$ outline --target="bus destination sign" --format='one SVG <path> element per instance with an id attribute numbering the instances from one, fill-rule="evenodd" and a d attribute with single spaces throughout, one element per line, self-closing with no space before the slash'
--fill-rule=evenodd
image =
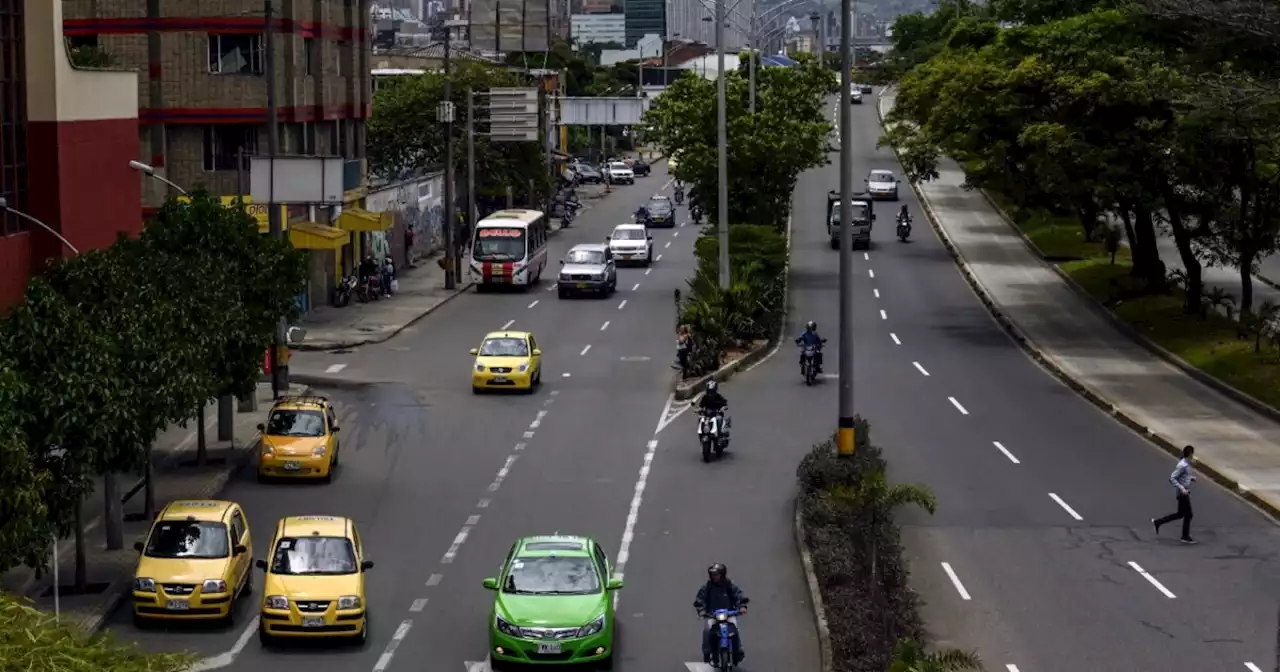
<path id="1" fill-rule="evenodd" d="M 516 238 L 524 235 L 523 229 L 514 228 L 481 228 L 478 232 L 478 237 L 483 238 Z"/>

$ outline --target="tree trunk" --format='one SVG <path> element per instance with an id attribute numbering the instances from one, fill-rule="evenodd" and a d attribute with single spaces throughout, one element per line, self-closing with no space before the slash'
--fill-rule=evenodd
<path id="1" fill-rule="evenodd" d="M 1257 254 L 1252 250 L 1241 251 L 1239 259 L 1239 271 L 1241 282 L 1241 289 L 1239 309 L 1241 320 L 1244 320 L 1246 315 L 1251 313 L 1254 293 L 1253 288 L 1252 270 Z"/>
<path id="2" fill-rule="evenodd" d="M 1098 209 L 1092 198 L 1087 198 L 1077 209 L 1077 214 L 1081 223 L 1086 241 L 1090 242 L 1094 241 L 1094 236 L 1097 228 L 1098 220 Z"/>
<path id="3" fill-rule="evenodd" d="M 108 473 L 103 475 L 104 521 L 105 544 L 107 550 L 123 550 L 123 512 L 120 499 L 117 476 L 115 473 Z"/>
<path id="4" fill-rule="evenodd" d="M 206 465 L 207 457 L 207 444 L 205 426 L 205 406 L 203 401 L 197 415 L 197 446 L 196 467 L 202 467 Z"/>
<path id="5" fill-rule="evenodd" d="M 1154 222 L 1152 214 L 1145 206 L 1135 206 L 1134 217 L 1134 237 L 1131 252 L 1133 260 L 1133 275 L 1144 280 L 1148 292 L 1163 292 L 1167 284 L 1164 265 L 1159 256 Z"/>
<path id="6" fill-rule="evenodd" d="M 83 500 L 78 500 L 75 507 L 74 524 L 75 558 L 74 587 L 75 593 L 82 594 L 87 592 L 88 583 L 87 576 L 87 563 L 86 556 L 87 552 L 84 535 L 83 510 Z"/>
<path id="7" fill-rule="evenodd" d="M 1203 283 L 1202 266 L 1192 247 L 1192 238 L 1180 214 L 1170 208 L 1169 221 L 1177 251 L 1184 268 L 1186 279 L 1184 302 L 1184 312 L 1189 315 L 1201 315 L 1203 311 Z"/>

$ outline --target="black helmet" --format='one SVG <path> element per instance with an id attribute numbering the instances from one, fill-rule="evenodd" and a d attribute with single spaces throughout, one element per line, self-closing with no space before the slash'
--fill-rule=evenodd
<path id="1" fill-rule="evenodd" d="M 816 331 L 817 327 L 816 322 L 811 320 L 807 322 L 806 327 L 808 331 Z"/>
<path id="2" fill-rule="evenodd" d="M 712 563 L 707 569 L 708 576 L 710 578 L 717 574 L 723 578 L 727 578 L 727 569 L 725 565 L 721 563 Z"/>

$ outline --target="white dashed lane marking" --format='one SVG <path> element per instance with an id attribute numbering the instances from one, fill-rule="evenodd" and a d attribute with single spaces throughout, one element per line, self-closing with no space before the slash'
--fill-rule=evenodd
<path id="1" fill-rule="evenodd" d="M 874 278 L 875 277 L 874 270 L 872 269 L 868 269 L 869 276 L 870 278 Z"/>
<path id="2" fill-rule="evenodd" d="M 1048 493 L 1049 497 L 1068 513 L 1073 518 L 1077 521 L 1083 521 L 1083 518 L 1059 496 L 1052 492 Z"/>
<path id="3" fill-rule="evenodd" d="M 887 320 L 887 315 L 885 310 L 881 308 L 879 312 L 882 319 L 883 320 Z"/>
<path id="4" fill-rule="evenodd" d="M 618 307 L 619 310 L 623 309 L 627 303 L 627 300 L 623 299 L 625 300 L 622 300 Z"/>
<path id="5" fill-rule="evenodd" d="M 516 321 L 514 319 L 507 321 L 501 328 L 501 330 L 505 330 L 509 328 Z"/>
<path id="6" fill-rule="evenodd" d="M 610 325 L 610 321 L 605 321 L 602 326 L 601 325 L 600 331 L 605 331 L 608 327 Z"/>
<path id="7" fill-rule="evenodd" d="M 948 399 L 953 406 L 961 413 L 964 415 L 969 415 L 969 412 L 953 397 L 948 397 Z"/>
<path id="8" fill-rule="evenodd" d="M 968 601 L 972 598 L 963 585 L 958 576 L 949 563 L 943 562 L 940 564 L 963 600 Z"/>
<path id="9" fill-rule="evenodd" d="M 880 298 L 880 294 L 878 289 L 873 289 L 873 293 L 875 297 L 876 298 Z"/>
<path id="10" fill-rule="evenodd" d="M 528 307 L 530 309 L 534 308 L 539 302 L 539 300 L 535 300 L 529 304 Z"/>
<path id="11" fill-rule="evenodd" d="M 930 375 L 928 371 L 918 362 L 912 361 L 914 366 L 923 376 L 929 377 Z"/>
<path id="12" fill-rule="evenodd" d="M 378 659 L 373 668 L 374 672 L 381 672 L 388 667 L 392 659 L 397 648 L 407 635 L 413 624 L 413 620 L 404 620 L 397 628 L 391 640 L 384 651 Z"/>
<path id="13" fill-rule="evenodd" d="M 580 355 L 581 356 L 585 356 L 592 346 L 589 344 L 588 344 L 581 350 Z"/>
<path id="14" fill-rule="evenodd" d="M 896 345 L 901 345 L 901 342 L 896 334 L 891 332 L 890 335 L 891 338 Z"/>
<path id="15" fill-rule="evenodd" d="M 442 574 L 435 573 L 431 574 L 426 583 L 426 586 L 433 587 L 439 585 L 442 580 L 443 576 Z"/>
<path id="16" fill-rule="evenodd" d="M 325 373 L 330 374 L 335 374 L 341 371 L 348 366 L 344 363 L 342 364 L 333 364 L 326 368 Z"/>
<path id="17" fill-rule="evenodd" d="M 1019 460 L 999 441 L 993 441 L 993 445 L 1005 455 L 1012 463 L 1016 464 L 1020 464 Z"/>
<path id="18" fill-rule="evenodd" d="M 1177 596 L 1173 593 L 1154 577 L 1135 562 L 1129 560 L 1128 565 L 1152 585 L 1169 599 L 1175 599 Z"/>
<path id="19" fill-rule="evenodd" d="M 640 283 L 635 283 L 632 289 L 632 291 L 637 291 L 640 286 Z"/>

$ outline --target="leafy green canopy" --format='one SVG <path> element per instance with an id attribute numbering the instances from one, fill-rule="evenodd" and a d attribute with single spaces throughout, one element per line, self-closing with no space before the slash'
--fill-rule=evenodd
<path id="1" fill-rule="evenodd" d="M 824 113 L 824 98 L 836 90 L 834 74 L 811 61 L 796 68 L 762 68 L 757 70 L 757 112 L 750 113 L 748 79 L 739 72 L 726 72 L 726 96 L 729 220 L 734 223 L 779 226 L 785 223 L 794 186 L 801 172 L 827 163 L 828 141 L 832 128 Z M 653 104 L 645 116 L 649 138 L 679 158 L 674 176 L 695 186 L 712 222 L 718 217 L 717 93 L 716 82 L 688 74 L 675 81 Z"/>
<path id="2" fill-rule="evenodd" d="M 62 262 L 29 284 L 24 301 L 0 322 L 0 350 L 8 359 L 0 363 L 0 449 L 5 455 L 2 473 L 28 474 L 27 478 L 0 478 L 0 567 L 42 563 L 51 532 L 68 532 L 76 505 L 91 489 L 94 475 L 139 470 L 157 433 L 167 425 L 183 422 L 215 395 L 253 390 L 279 317 L 296 318 L 295 298 L 306 280 L 307 256 L 286 243 L 259 234 L 257 223 L 241 209 L 223 207 L 218 198 L 197 191 L 188 203 L 168 202 L 136 240 L 122 239 L 108 248 L 87 252 Z M 43 506 L 26 506 L 36 496 Z"/>
<path id="3" fill-rule="evenodd" d="M 396 180 L 443 166 L 445 149 L 445 125 L 438 120 L 437 105 L 444 100 L 444 73 L 430 72 L 419 76 L 397 78 L 383 83 L 375 96 L 367 133 L 367 153 L 372 173 L 390 180 Z M 452 74 L 452 100 L 455 105 L 454 142 L 454 159 L 456 174 L 465 176 L 466 89 L 474 89 L 475 124 L 474 146 L 478 195 L 501 196 L 509 184 L 520 195 L 527 190 L 529 180 L 534 179 L 534 194 L 546 193 L 550 178 L 545 168 L 545 156 L 542 144 L 535 142 L 490 142 L 487 137 L 488 99 L 484 94 L 492 87 L 528 86 L 521 75 L 485 64 L 464 61 L 455 65 Z"/>

